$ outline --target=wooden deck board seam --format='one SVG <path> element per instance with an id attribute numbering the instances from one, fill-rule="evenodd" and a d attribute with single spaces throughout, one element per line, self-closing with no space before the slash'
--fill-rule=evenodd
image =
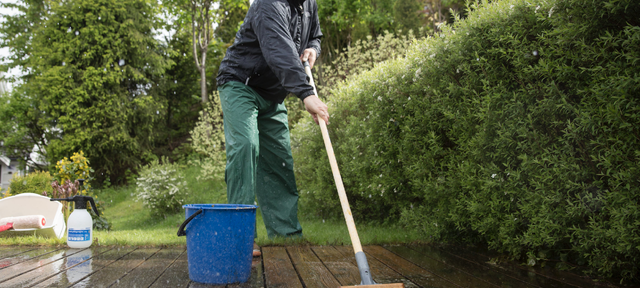
<path id="1" fill-rule="evenodd" d="M 39 269 L 41 267 L 34 267 L 34 268 L 23 271 L 20 273 L 4 279 L 0 279 L 0 283 L 2 283 L 13 279 L 21 276 L 35 270 Z M 36 257 L 33 257 L 15 264 L 19 264 L 29 260 L 31 260 Z M 46 266 L 56 261 L 52 261 L 42 266 Z M 37 257 L 38 257 L 49 254 L 50 253 L 46 253 L 38 256 Z M 60 249 L 56 250 L 51 252 L 54 252 L 60 250 Z M 82 250 L 75 253 L 74 254 L 81 252 Z M 14 264 L 11 265 L 6 267 L 8 267 L 15 265 Z"/>
<path id="2" fill-rule="evenodd" d="M 435 261 L 439 262 L 465 274 L 472 277 L 472 278 L 480 280 L 492 286 L 498 287 L 499 288 L 500 286 L 490 282 L 482 278 L 480 278 L 470 273 L 455 266 L 440 260 L 432 257 L 426 254 L 421 252 L 414 249 L 409 245 L 407 247 L 415 252 Z M 463 260 L 471 263 L 476 264 L 476 263 L 460 258 Z M 423 267 L 416 263 L 412 262 L 413 263 L 418 266 Z M 411 262 L 409 259 L 404 259 L 406 260 Z"/>
<path id="3" fill-rule="evenodd" d="M 39 248 L 35 248 L 21 252 L 15 253 L 17 254 L 8 255 L 2 258 L 0 258 L 0 260 L 2 260 L 17 256 L 21 254 L 23 254 L 37 249 Z M 7 267 L 3 267 L 1 268 L 0 269 L 0 270 L 5 268 Z"/>
<path id="4" fill-rule="evenodd" d="M 437 247 L 434 248 L 438 249 L 444 253 L 446 253 L 453 256 L 469 262 L 487 267 L 492 270 L 496 272 L 523 283 L 537 287 L 541 288 L 545 288 L 541 286 L 534 283 L 527 282 L 517 277 L 512 276 L 510 273 L 504 273 L 509 271 L 497 265 L 483 265 L 483 263 L 479 263 L 473 260 L 462 257 L 449 252 L 444 250 Z M 464 250 L 469 253 L 473 253 L 472 251 Z M 575 287 L 577 287 L 577 286 L 569 284 L 568 285 Z M 546 278 L 551 279 L 548 277 L 543 277 Z M 551 280 L 556 280 L 557 282 L 556 278 Z M 563 282 L 559 281 L 562 283 L 567 284 Z M 482 254 L 474 253 L 480 255 Z M 583 287 L 579 287 L 577 288 L 581 288 Z"/>
<path id="5" fill-rule="evenodd" d="M 53 253 L 62 249 L 63 248 L 59 248 L 46 253 L 42 254 L 32 257 L 25 259 L 19 262 L 14 263 L 4 267 L 0 268 L 0 270 L 8 268 L 22 263 L 33 259 L 36 258 Z M 23 254 L 21 253 L 17 254 L 16 255 L 16 256 L 20 254 Z M 32 251 L 31 249 L 30 251 Z"/>
<path id="6" fill-rule="evenodd" d="M 66 268 L 62 269 L 56 273 L 50 275 L 32 284 L 31 287 L 33 287 L 57 275 L 70 269 L 80 265 L 87 261 L 91 260 L 92 258 L 105 253 L 114 249 L 115 248 L 111 248 L 111 249 L 106 250 L 101 253 L 97 255 L 80 262 L 76 263 L 76 264 Z M 85 249 L 89 249 L 91 248 L 87 248 Z M 80 251 L 76 252 L 79 253 Z"/>
<path id="7" fill-rule="evenodd" d="M 520 265 L 514 265 L 516 268 L 522 270 L 526 272 L 532 272 L 539 276 L 549 279 L 554 280 L 573 287 L 580 288 L 584 288 L 581 286 L 577 286 L 574 284 L 563 281 L 554 277 L 551 277 L 540 273 L 536 271 L 532 271 L 525 269 L 521 268 Z M 491 257 L 486 255 L 465 249 L 463 250 L 467 252 L 467 253 L 471 253 L 489 258 L 491 259 Z M 467 261 L 471 261 L 472 260 L 466 259 L 464 258 L 445 251 L 447 253 L 454 256 Z M 508 272 L 509 271 L 497 265 L 495 266 L 500 267 L 500 269 Z M 536 286 L 540 287 L 540 286 L 530 283 L 526 283 Z M 444 251 L 444 250 L 437 247 L 436 248 L 442 251 Z M 508 273 L 504 274 L 512 278 Z M 523 283 L 525 281 L 519 280 Z M 496 268 L 490 267 L 491 268 L 495 269 Z M 475 262 L 472 261 L 474 264 Z"/>
<path id="8" fill-rule="evenodd" d="M 452 282 L 448 279 L 436 273 L 431 270 L 421 266 L 409 260 L 404 258 L 397 254 L 381 246 L 381 247 L 400 258 L 413 264 L 427 271 L 435 276 L 440 278 L 447 282 L 448 282 L 457 287 L 463 288 L 464 287 L 458 285 L 458 284 Z M 369 254 L 372 257 L 376 259 L 391 269 L 395 271 L 406 279 L 411 280 L 407 275 L 405 275 L 393 267 L 392 267 L 386 263 L 384 261 L 373 255 Z M 413 282 L 417 285 L 420 286 L 415 281 L 411 281 Z"/>
<path id="9" fill-rule="evenodd" d="M 336 281 L 336 282 L 340 283 L 333 273 L 331 273 L 331 271 L 328 266 L 324 263 L 323 259 L 315 252 L 315 250 L 310 248 L 309 250 L 313 253 L 327 270 L 333 276 Z"/>
<path id="10" fill-rule="evenodd" d="M 367 259 L 367 263 L 370 267 L 370 273 L 374 281 L 379 277 L 373 270 L 377 269 L 374 268 L 375 264 L 371 265 L 372 262 L 369 261 L 373 259 L 391 270 L 395 272 L 400 276 L 404 277 L 405 281 L 418 287 L 423 287 L 416 283 L 415 279 L 413 280 L 408 278 L 404 275 L 391 268 L 388 264 L 380 260 L 371 254 Z M 336 247 L 349 261 L 359 269 L 357 262 L 355 258 L 355 254 L 353 253 L 353 249 L 349 249 L 348 253 L 342 249 L 339 249 Z M 362 248 L 366 249 L 375 245 L 370 245 L 369 246 L 365 246 Z M 369 255 L 370 254 L 364 251 L 365 255 Z"/>
<path id="11" fill-rule="evenodd" d="M 266 272 L 264 262 L 264 253 L 262 249 L 263 248 L 260 248 L 261 254 L 260 258 L 260 262 L 262 274 L 261 276 L 263 285 L 265 286 L 261 288 L 267 287 L 266 286 Z M 229 287 L 229 285 L 226 285 L 226 287 Z"/>
<path id="12" fill-rule="evenodd" d="M 163 248 L 160 248 L 153 253 L 153 254 L 146 258 L 137 265 L 128 271 L 127 271 L 120 277 L 114 281 L 114 282 L 107 286 L 107 288 L 111 287 L 116 284 L 120 280 L 126 276 L 134 270 L 157 254 Z"/>
<path id="13" fill-rule="evenodd" d="M 107 264 L 100 268 L 86 275 L 75 282 L 70 284 L 68 287 L 71 287 L 82 281 L 88 277 L 98 272 L 121 259 L 127 255 L 128 255 L 134 251 L 138 250 L 139 248 L 137 247 L 132 250 L 128 252 L 114 260 L 113 260 Z"/>
<path id="14" fill-rule="evenodd" d="M 166 266 L 162 273 L 161 273 L 150 283 L 148 287 L 154 286 L 153 285 L 169 268 L 170 267 L 185 253 L 186 253 L 186 249 L 181 253 L 174 259 L 173 260 L 170 264 Z"/>
<path id="15" fill-rule="evenodd" d="M 575 284 L 570 283 L 566 282 L 561 279 L 554 277 L 549 276 L 544 274 L 542 274 L 534 270 L 533 272 L 537 275 L 538 275 L 561 282 L 568 285 L 575 287 L 581 288 L 584 286 L 578 286 Z M 531 272 L 527 269 L 525 269 L 520 266 L 522 265 L 513 265 L 517 268 L 524 271 L 529 272 Z M 477 253 L 479 252 L 469 251 L 472 253 L 483 256 L 491 258 L 491 257 L 488 256 L 483 254 Z M 580 277 L 583 278 L 580 275 L 574 274 L 576 277 Z M 565 272 L 568 273 L 572 273 L 570 272 Z"/>
<path id="16" fill-rule="evenodd" d="M 289 261 L 290 261 L 303 288 L 306 288 L 307 286 L 304 281 L 304 280 L 301 275 L 296 266 L 295 264 L 294 266 L 294 262 L 290 254 L 289 250 L 285 247 L 285 253 L 286 251 L 288 258 L 289 256 Z"/>

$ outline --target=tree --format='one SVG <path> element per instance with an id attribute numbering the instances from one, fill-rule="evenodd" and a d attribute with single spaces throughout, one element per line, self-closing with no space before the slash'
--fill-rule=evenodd
<path id="1" fill-rule="evenodd" d="M 163 123 L 159 123 L 157 140 L 153 154 L 170 156 L 172 151 L 188 140 L 189 133 L 194 127 L 198 117 L 198 111 L 202 109 L 199 85 L 200 75 L 196 69 L 191 53 L 192 49 L 190 33 L 185 29 L 178 30 L 170 36 L 165 38 L 167 57 L 171 64 L 165 71 L 164 77 L 158 80 L 159 87 L 158 96 L 165 110 L 159 114 L 164 119 Z"/>
<path id="2" fill-rule="evenodd" d="M 394 6 L 394 10 L 395 18 L 397 22 L 397 28 L 401 30 L 406 33 L 408 30 L 412 30 L 416 33 L 422 27 L 423 23 L 420 13 L 422 9 L 421 4 L 422 0 L 407 0 L 403 1 L 396 1 Z"/>
<path id="3" fill-rule="evenodd" d="M 219 13 L 217 26 L 215 30 L 215 37 L 218 41 L 223 43 L 227 46 L 231 45 L 235 39 L 236 34 L 245 17 L 249 7 L 245 2 L 234 0 L 225 0 L 220 2 L 219 11 L 224 11 L 223 13 Z"/>
<path id="4" fill-rule="evenodd" d="M 206 61 L 209 44 L 211 42 L 213 30 L 211 23 L 212 9 L 212 5 L 213 1 L 209 0 L 189 0 L 189 15 L 191 26 L 192 36 L 193 54 L 196 66 L 201 75 L 201 83 L 200 81 L 202 103 L 208 102 L 208 98 L 206 82 Z"/>
<path id="5" fill-rule="evenodd" d="M 15 84 L 13 91 L 0 96 L 0 139 L 2 139 L 2 148 L 7 155 L 17 156 L 21 165 L 25 165 L 34 147 L 38 147 L 41 152 L 45 154 L 46 136 L 50 132 L 43 123 L 42 119 L 44 115 L 30 95 L 32 91 L 27 87 L 23 87 Z M 0 48 L 7 48 L 10 52 L 8 56 L 0 58 L 0 71 L 6 71 L 12 68 L 22 69 L 22 81 L 28 81 L 34 75 L 27 69 L 29 62 L 33 60 L 31 56 L 33 35 L 42 26 L 48 7 L 44 0 L 24 0 L 16 3 L 0 3 L 0 7 L 16 10 L 22 12 L 14 15 L 2 15 L 3 20 L 0 24 Z M 4 80 L 13 81 L 16 79 L 0 79 Z"/>
<path id="6" fill-rule="evenodd" d="M 2 15 L 3 20 L 0 24 L 0 48 L 9 48 L 10 55 L 0 59 L 0 66 L 2 71 L 6 71 L 11 68 L 21 68 L 25 73 L 30 59 L 32 48 L 31 44 L 33 36 L 40 28 L 45 20 L 48 8 L 47 2 L 43 0 L 22 0 L 16 3 L 0 3 L 0 7 L 17 10 L 23 13 L 11 15 Z M 25 77 L 31 76 L 31 74 L 27 73 Z"/>
<path id="7" fill-rule="evenodd" d="M 0 154 L 16 156 L 22 168 L 26 165 L 35 146 L 40 153 L 45 153 L 46 136 L 51 133 L 44 126 L 40 124 L 44 114 L 33 104 L 33 100 L 28 95 L 30 94 L 22 87 L 17 87 L 11 92 L 0 97 L 0 138 L 2 142 L 0 146 Z M 44 170 L 47 168 L 37 161 L 32 163 L 38 170 Z"/>
<path id="8" fill-rule="evenodd" d="M 164 0 L 164 4 L 175 19 L 174 25 L 181 27 L 190 27 L 192 40 L 192 53 L 196 68 L 200 74 L 200 81 L 201 99 L 203 104 L 208 102 L 207 85 L 207 58 L 210 46 L 214 42 L 214 23 L 218 23 L 224 10 L 220 9 L 221 1 L 227 9 L 238 7 L 247 9 L 249 3 L 245 0 L 226 0 L 220 1 L 210 0 Z"/>
<path id="9" fill-rule="evenodd" d="M 22 86 L 33 105 L 43 113 L 37 120 L 37 126 L 47 130 L 47 159 L 51 163 L 82 149 L 96 169 L 98 181 L 108 177 L 117 182 L 124 181 L 126 171 L 135 169 L 139 164 L 153 157 L 151 150 L 154 138 L 154 126 L 159 120 L 159 112 L 163 108 L 153 100 L 157 85 L 154 81 L 160 77 L 168 63 L 164 59 L 153 33 L 156 21 L 153 2 L 141 0 L 73 0 L 51 3 L 42 23 L 33 34 L 29 44 L 29 61 L 20 64 L 31 73 Z"/>

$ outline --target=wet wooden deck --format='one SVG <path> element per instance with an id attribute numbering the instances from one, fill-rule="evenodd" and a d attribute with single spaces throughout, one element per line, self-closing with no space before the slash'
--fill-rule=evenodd
<path id="1" fill-rule="evenodd" d="M 185 248 L 94 247 L 82 249 L 22 247 L 0 246 L 0 287 L 224 287 L 205 285 L 189 281 L 187 255 Z M 422 245 L 418 246 L 365 246 L 365 250 L 374 280 L 379 283 L 403 283 L 408 287 L 614 287 L 609 284 L 600 284 L 574 274 L 550 269 L 536 269 L 512 263 L 490 264 L 491 257 L 487 253 L 447 246 Z M 359 284 L 360 278 L 351 247 L 342 246 L 286 247 L 262 247 L 262 258 L 254 258 L 251 277 L 248 283 L 229 285 L 225 287 L 335 287 Z"/>

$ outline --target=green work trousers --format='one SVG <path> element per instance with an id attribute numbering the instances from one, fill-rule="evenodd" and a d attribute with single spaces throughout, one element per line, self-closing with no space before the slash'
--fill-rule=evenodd
<path id="1" fill-rule="evenodd" d="M 224 127 L 227 161 L 225 176 L 227 187 L 228 204 L 254 204 L 256 196 L 269 238 L 277 237 L 302 236 L 302 229 L 297 217 L 298 201 L 299 196 L 296 185 L 293 169 L 293 159 L 291 153 L 287 111 L 283 104 L 266 100 L 251 88 L 239 82 L 231 81 L 224 84 L 218 88 L 224 115 Z"/>

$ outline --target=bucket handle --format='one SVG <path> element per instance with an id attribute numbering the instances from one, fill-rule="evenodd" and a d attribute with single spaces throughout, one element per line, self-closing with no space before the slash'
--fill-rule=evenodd
<path id="1" fill-rule="evenodd" d="M 198 215 L 202 213 L 203 211 L 204 210 L 200 209 L 198 211 L 193 214 L 183 222 L 179 228 L 178 233 L 177 231 L 177 236 L 186 236 L 186 233 L 184 229 L 189 222 Z"/>

